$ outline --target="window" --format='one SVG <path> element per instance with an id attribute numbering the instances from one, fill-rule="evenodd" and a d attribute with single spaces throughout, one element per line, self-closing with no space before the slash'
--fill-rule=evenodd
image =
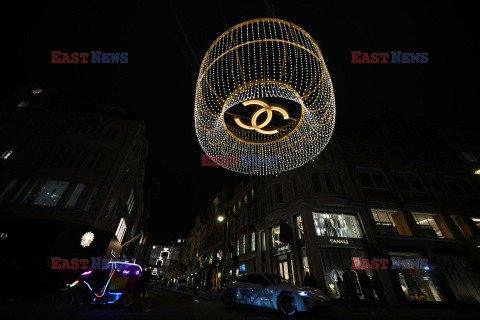
<path id="1" fill-rule="evenodd" d="M 453 239 L 443 220 L 441 216 L 437 214 L 428 213 L 412 212 L 412 213 L 417 224 L 423 232 L 423 236 L 437 238 L 444 238 Z"/>
<path id="2" fill-rule="evenodd" d="M 313 216 L 315 228 L 317 236 L 337 237 L 346 238 L 362 238 L 361 230 L 356 216 L 337 213 L 327 213 L 313 212 Z"/>
<path id="3" fill-rule="evenodd" d="M 374 151 L 374 155 L 378 157 L 386 157 L 387 155 L 387 153 L 385 147 L 381 145 L 377 145 L 373 147 Z"/>
<path id="4" fill-rule="evenodd" d="M 472 220 L 478 229 L 480 229 L 480 218 L 472 217 Z"/>
<path id="5" fill-rule="evenodd" d="M 127 209 L 129 214 L 131 214 L 133 207 L 135 203 L 135 201 L 134 190 L 132 189 L 128 199 L 127 202 Z"/>
<path id="6" fill-rule="evenodd" d="M 7 186 L 4 190 L 0 195 L 0 204 L 3 201 L 8 194 L 15 186 L 18 182 L 18 180 L 12 180 Z"/>
<path id="7" fill-rule="evenodd" d="M 419 178 L 417 174 L 413 172 L 408 172 L 392 171 L 392 174 L 397 185 L 399 189 L 400 190 L 404 191 L 408 191 L 425 192 L 425 189 Z"/>
<path id="8" fill-rule="evenodd" d="M 68 186 L 70 182 L 61 181 L 41 180 L 37 180 L 33 186 L 23 200 L 22 203 L 26 204 L 48 206 L 56 206 L 61 197 Z"/>
<path id="9" fill-rule="evenodd" d="M 438 180 L 433 174 L 427 174 L 426 177 L 428 181 L 432 187 L 435 192 L 439 194 L 443 194 L 445 193 Z"/>
<path id="10" fill-rule="evenodd" d="M 367 188 L 390 189 L 386 181 L 383 171 L 379 169 L 373 168 L 360 167 L 356 167 L 355 170 L 358 178 L 359 178 L 361 186 Z"/>
<path id="11" fill-rule="evenodd" d="M 370 148 L 368 144 L 363 143 L 361 144 L 360 144 L 358 149 L 359 154 L 364 155 L 371 155 L 371 153 Z"/>
<path id="12" fill-rule="evenodd" d="M 7 159 L 13 154 L 14 150 L 15 149 L 8 149 L 2 153 L 0 157 L 1 159 L 5 159 L 5 160 Z"/>
<path id="13" fill-rule="evenodd" d="M 285 253 L 290 251 L 290 245 L 284 243 L 280 241 L 280 225 L 276 226 L 271 229 L 272 243 L 272 250 L 274 254 L 280 254 Z"/>
<path id="14" fill-rule="evenodd" d="M 452 218 L 455 223 L 457 227 L 461 232 L 466 239 L 469 239 L 471 236 L 472 238 L 472 233 L 470 231 L 468 227 L 461 216 L 457 215 L 452 215 Z"/>
<path id="15" fill-rule="evenodd" d="M 251 235 L 251 251 L 256 251 L 256 236 L 255 232 L 252 232 Z"/>
<path id="16" fill-rule="evenodd" d="M 477 191 L 473 188 L 469 181 L 463 178 L 459 177 L 446 177 L 445 180 L 446 183 L 453 193 L 454 195 L 459 196 L 465 196 L 474 197 L 478 195 Z"/>
<path id="17" fill-rule="evenodd" d="M 468 161 L 475 162 L 479 161 L 478 160 L 471 152 L 461 152 L 462 156 Z"/>
<path id="18" fill-rule="evenodd" d="M 126 223 L 124 219 L 125 218 L 121 218 L 121 219 L 118 226 L 116 231 L 115 234 L 119 242 L 121 243 L 123 239 L 125 232 L 127 228 Z"/>
<path id="19" fill-rule="evenodd" d="M 392 147 L 390 151 L 390 156 L 393 158 L 403 159 L 403 155 L 402 151 L 400 147 Z"/>
<path id="20" fill-rule="evenodd" d="M 30 182 L 30 180 L 27 180 L 18 191 L 15 195 L 10 201 L 12 204 L 19 196 L 29 184 Z"/>
<path id="21" fill-rule="evenodd" d="M 296 223 L 296 230 L 297 238 L 299 239 L 303 239 L 304 235 L 304 231 L 303 226 L 301 215 L 297 215 L 295 219 Z"/>
<path id="22" fill-rule="evenodd" d="M 261 250 L 265 252 L 266 250 L 266 238 L 265 233 L 263 230 L 261 233 Z M 480 218 L 479 221 L 480 223 Z"/>
<path id="23" fill-rule="evenodd" d="M 118 196 L 114 195 L 113 194 L 109 202 L 106 213 L 105 214 L 105 218 L 107 221 L 110 217 L 111 212 L 112 213 L 113 208 L 114 208 L 116 203 L 118 199 Z"/>
<path id="24" fill-rule="evenodd" d="M 295 197 L 298 197 L 298 190 L 296 180 L 294 177 L 292 181 L 293 192 Z"/>
<path id="25" fill-rule="evenodd" d="M 243 234 L 242 237 L 242 248 L 241 253 L 244 254 L 246 253 L 246 234 Z"/>
<path id="26" fill-rule="evenodd" d="M 327 188 L 329 192 L 335 191 L 335 189 L 333 179 L 331 173 L 327 171 L 325 171 L 324 174 L 325 179 Z"/>
<path id="27" fill-rule="evenodd" d="M 276 186 L 276 200 L 278 204 L 283 203 L 283 192 L 282 187 L 283 186 L 280 185 Z"/>
<path id="28" fill-rule="evenodd" d="M 75 207 L 75 205 L 78 199 L 83 191 L 85 187 L 85 184 L 78 183 L 72 193 L 69 199 L 65 205 L 65 208 L 70 208 L 68 209 Z"/>
<path id="29" fill-rule="evenodd" d="M 314 192 L 320 192 L 322 191 L 321 182 L 320 178 L 318 173 L 311 173 L 311 180 Z"/>
<path id="30" fill-rule="evenodd" d="M 411 253 L 389 252 L 390 256 L 395 258 L 400 263 L 402 263 L 402 267 L 393 269 L 392 273 L 397 275 L 402 290 L 407 300 L 419 301 L 444 301 L 445 299 L 438 281 L 426 256 L 422 254 Z M 426 262 L 425 266 L 421 261 Z"/>
<path id="31" fill-rule="evenodd" d="M 411 234 L 400 211 L 386 210 L 372 209 L 372 214 L 376 223 L 377 228 L 380 234 L 393 235 L 399 235 L 410 236 Z"/>
<path id="32" fill-rule="evenodd" d="M 93 186 L 95 187 L 92 187 L 89 194 L 87 198 L 87 203 L 86 201 L 84 208 L 82 209 L 86 211 L 90 210 L 91 207 L 95 200 L 100 188 L 97 186 Z"/>

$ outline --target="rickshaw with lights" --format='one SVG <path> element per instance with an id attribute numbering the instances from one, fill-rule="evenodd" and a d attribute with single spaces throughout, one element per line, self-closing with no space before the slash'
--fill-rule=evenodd
<path id="1" fill-rule="evenodd" d="M 86 305 L 92 304 L 97 305 L 110 305 L 119 304 L 124 307 L 128 307 L 132 305 L 137 295 L 138 286 L 142 273 L 142 268 L 137 264 L 125 262 L 110 261 L 105 269 L 90 270 L 83 272 L 77 280 L 57 292 L 53 297 L 53 309 L 56 311 L 64 311 L 71 307 L 76 302 Z"/>

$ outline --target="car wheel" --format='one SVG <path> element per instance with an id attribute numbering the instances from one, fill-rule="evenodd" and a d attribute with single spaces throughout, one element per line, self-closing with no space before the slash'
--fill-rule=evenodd
<path id="1" fill-rule="evenodd" d="M 235 307 L 236 303 L 236 300 L 234 292 L 232 289 L 227 289 L 224 294 L 224 301 L 226 306 L 230 308 L 231 308 Z"/>
<path id="2" fill-rule="evenodd" d="M 278 310 L 283 314 L 289 316 L 291 316 L 295 314 L 297 310 L 296 311 L 296 306 L 294 296 L 290 293 L 282 293 L 278 300 Z"/>
<path id="3" fill-rule="evenodd" d="M 126 292 L 122 300 L 122 303 L 123 307 L 130 307 L 133 303 L 134 299 L 134 295 L 133 292 Z"/>

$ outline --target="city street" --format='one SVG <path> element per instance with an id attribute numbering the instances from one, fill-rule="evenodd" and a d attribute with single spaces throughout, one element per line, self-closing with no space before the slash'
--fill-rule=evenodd
<path id="1" fill-rule="evenodd" d="M 226 308 L 217 296 L 209 296 L 202 292 L 198 299 L 193 299 L 189 293 L 181 292 L 176 292 L 161 288 L 156 288 L 149 291 L 149 295 L 145 300 L 137 301 L 133 307 L 126 309 L 118 307 L 83 307 L 76 305 L 65 312 L 59 313 L 52 311 L 50 304 L 45 301 L 39 301 L 32 303 L 17 303 L 1 306 L 3 319 L 30 319 L 34 318 L 49 319 L 147 319 L 226 319 L 230 320 L 239 319 L 286 319 L 275 311 L 246 307 L 241 307 L 231 310 Z M 430 309 L 403 309 L 380 315 L 378 319 L 472 319 L 477 319 L 476 310 Z M 317 315 L 300 315 L 300 319 L 368 319 L 377 318 L 362 310 L 360 314 L 353 314 L 349 308 L 335 306 L 331 311 Z"/>

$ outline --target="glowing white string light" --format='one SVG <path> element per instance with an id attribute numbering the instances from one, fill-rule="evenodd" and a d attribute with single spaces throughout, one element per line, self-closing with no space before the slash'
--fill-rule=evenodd
<path id="1" fill-rule="evenodd" d="M 332 135 L 335 121 L 335 101 L 332 83 L 319 47 L 308 33 L 296 25 L 283 20 L 267 18 L 247 21 L 233 27 L 221 35 L 209 48 L 202 62 L 197 82 L 195 100 L 195 126 L 198 139 L 204 151 L 212 158 L 235 157 L 240 160 L 237 164 L 224 165 L 227 169 L 246 174 L 275 174 L 298 167 L 311 160 L 324 149 Z M 300 116 L 289 118 L 290 122 L 275 127 L 269 122 L 270 127 L 263 130 L 245 130 L 234 125 L 226 119 L 235 107 L 247 101 L 260 100 L 272 103 L 271 99 L 282 99 L 298 106 Z M 273 165 L 269 162 L 244 165 L 241 159 L 247 155 L 256 157 L 273 158 L 279 160 Z M 276 134 L 264 134 L 264 132 L 271 132 L 278 129 Z"/>

